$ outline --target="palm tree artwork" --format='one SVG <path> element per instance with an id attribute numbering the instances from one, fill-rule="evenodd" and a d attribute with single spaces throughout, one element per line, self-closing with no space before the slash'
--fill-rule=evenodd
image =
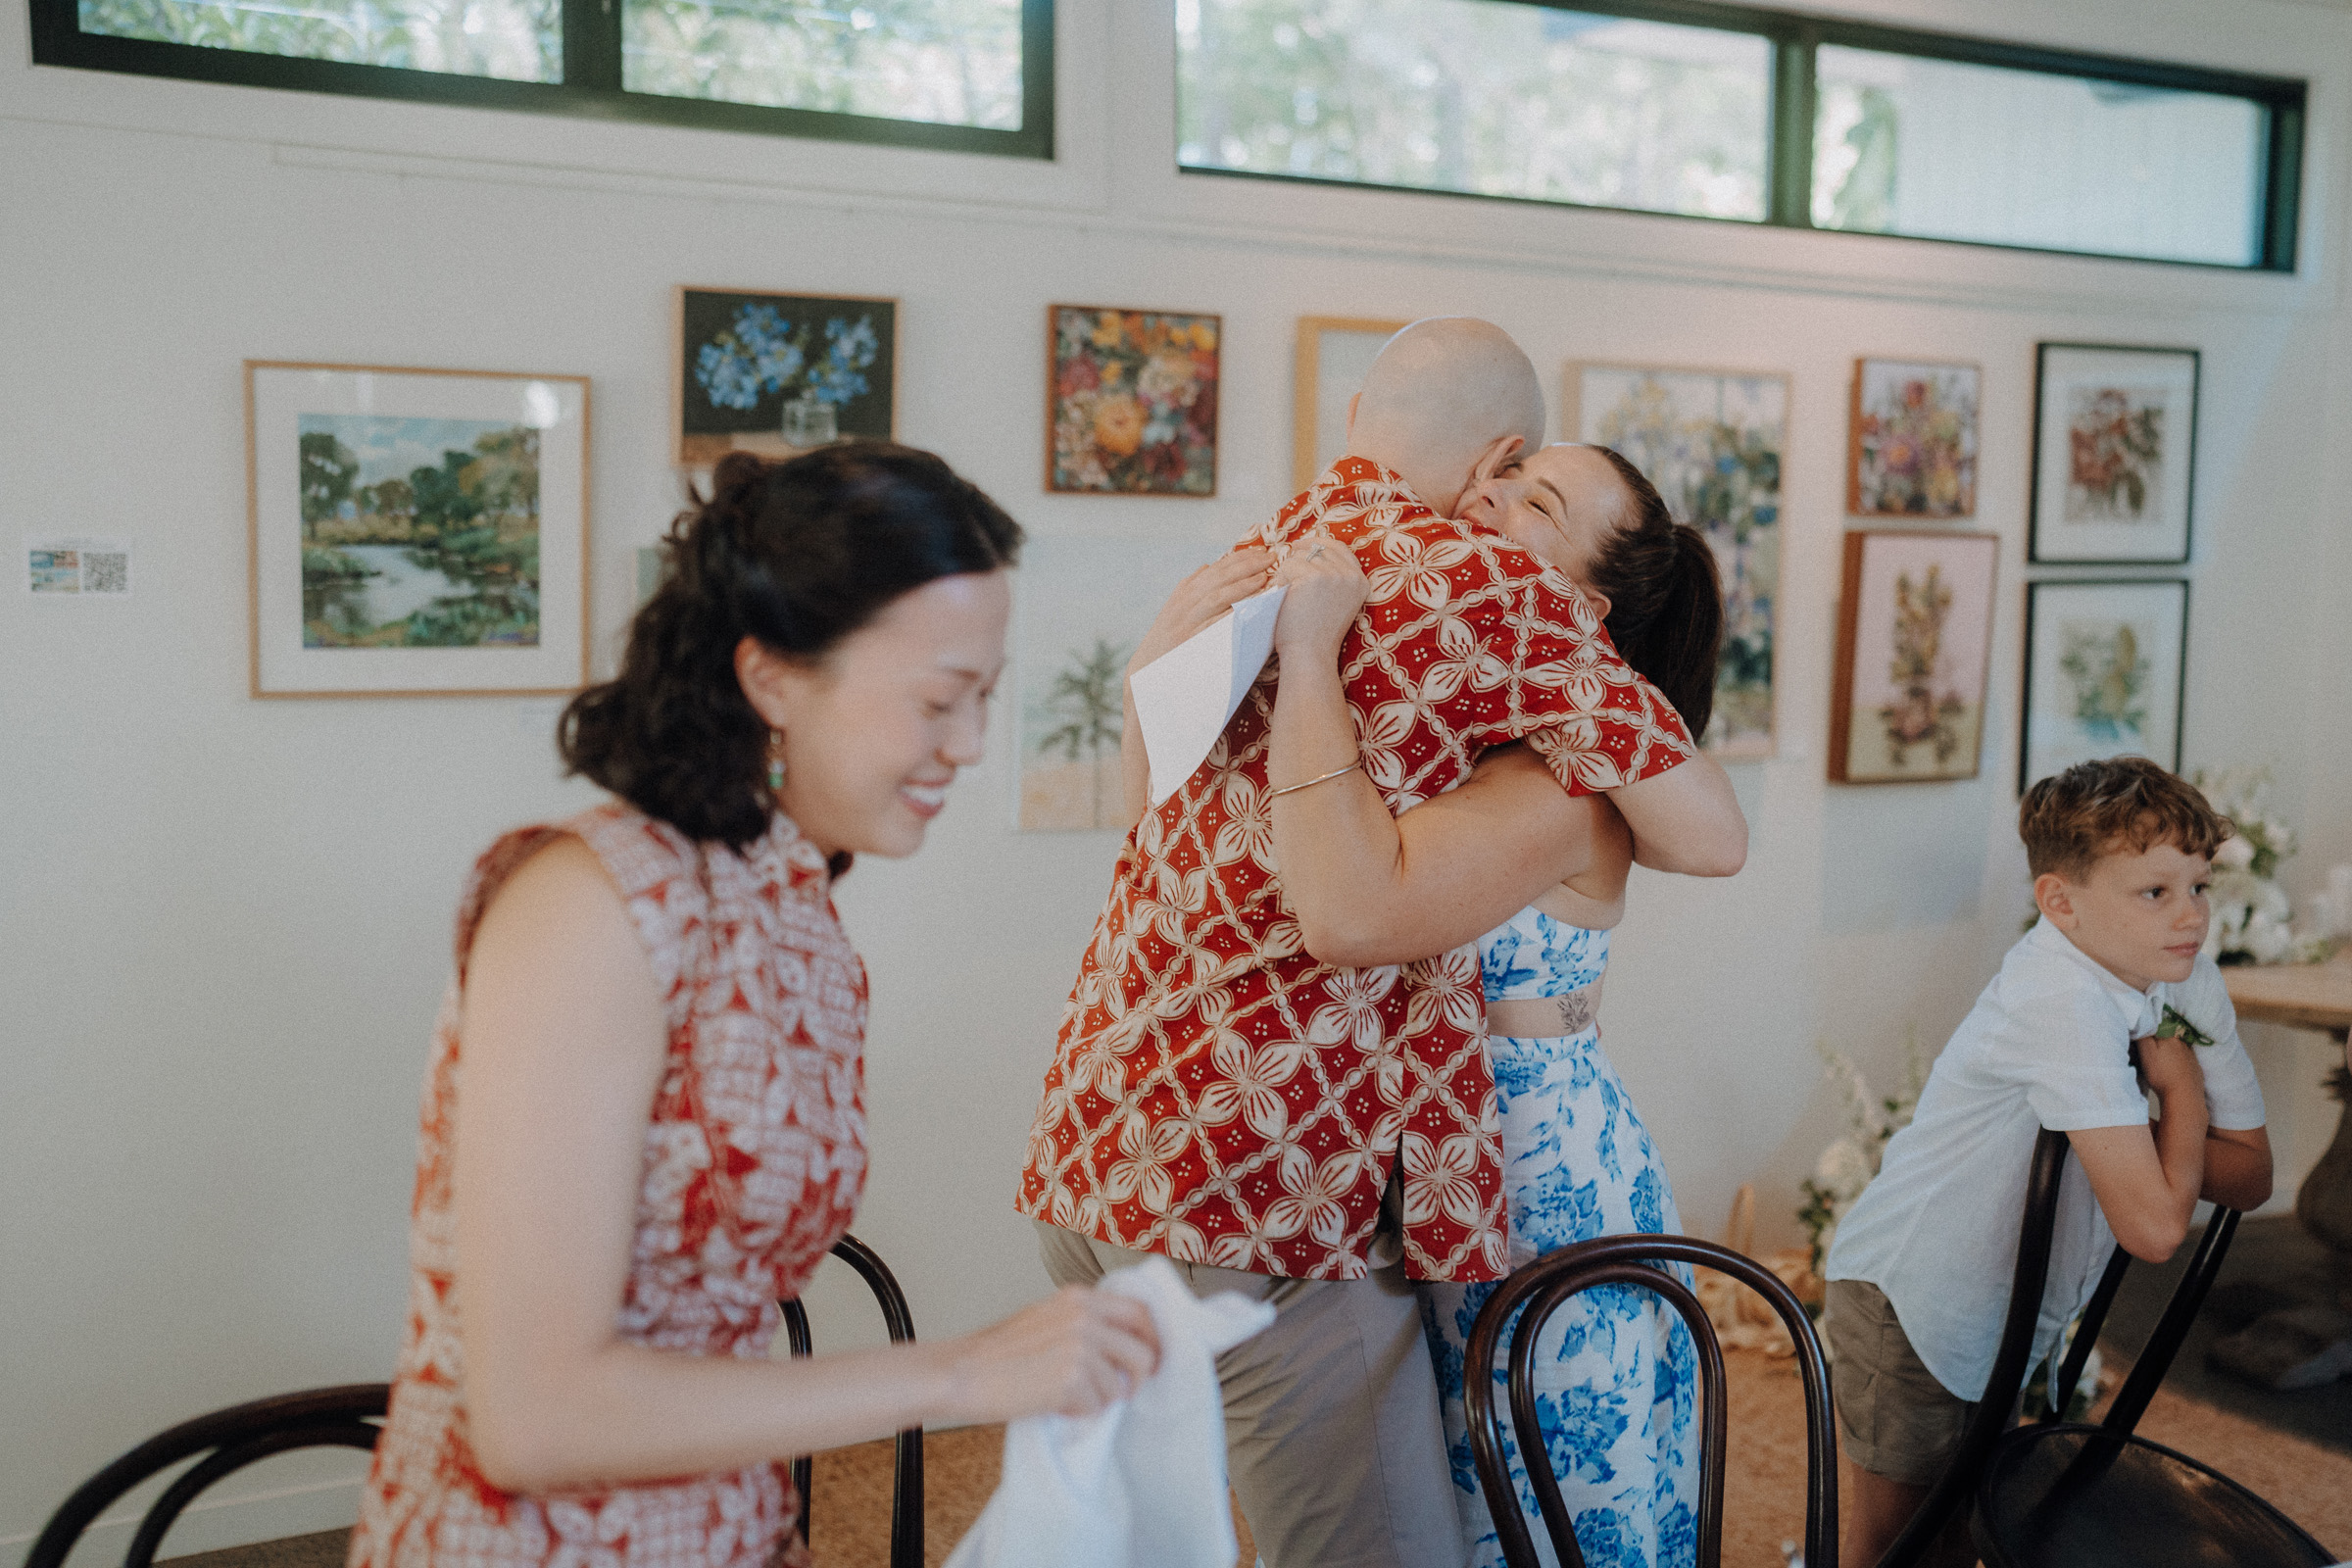
<path id="1" fill-rule="evenodd" d="M 1088 821 L 1065 825 L 1098 828 L 1114 825 L 1106 817 L 1107 803 L 1102 778 L 1105 753 L 1116 758 L 1123 729 L 1123 668 L 1128 651 L 1098 636 L 1091 651 L 1069 650 L 1067 662 L 1055 672 L 1041 705 L 1057 724 L 1035 740 L 1035 750 L 1041 757 L 1058 753 L 1071 764 L 1085 763 L 1089 779 Z"/>

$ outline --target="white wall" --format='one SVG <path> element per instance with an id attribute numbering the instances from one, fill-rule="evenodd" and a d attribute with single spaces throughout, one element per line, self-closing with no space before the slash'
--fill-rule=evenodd
<path id="1" fill-rule="evenodd" d="M 2336 255 L 2352 15 L 2329 5 L 2177 0 L 1910 0 L 1875 15 L 2077 46 L 2136 52 L 2314 77 L 2303 274 L 2290 279 L 1174 174 L 1168 14 L 1146 0 L 1062 3 L 1060 162 L 1048 166 L 32 70 L 20 7 L 0 17 L 0 534 L 115 533 L 135 542 L 137 590 L 127 602 L 45 602 L 0 587 L 0 1566 L 81 1476 L 164 1424 L 238 1398 L 387 1373 L 400 1333 L 416 1095 L 455 893 L 469 859 L 503 825 L 572 810 L 592 794 L 554 775 L 551 704 L 511 700 L 253 703 L 245 695 L 243 358 L 567 371 L 593 376 L 596 611 L 607 658 L 628 610 L 633 558 L 678 504 L 664 461 L 669 290 L 679 282 L 901 296 L 903 436 L 944 452 L 1040 535 L 1186 530 L 1207 551 L 1259 519 L 1287 491 L 1293 325 L 1299 314 L 1491 316 L 1547 369 L 1576 355 L 1793 371 L 1778 760 L 1735 770 L 1755 828 L 1750 868 L 1728 886 L 1641 882 L 1610 993 L 1611 1047 L 1667 1154 L 1689 1223 L 1711 1233 L 1739 1181 L 1758 1179 L 1772 1240 L 1838 1112 L 1816 1077 L 1816 1041 L 1890 1072 L 1905 1028 L 1939 1043 L 2018 928 L 2025 879 L 2012 826 L 2033 343 L 2042 337 L 2198 345 L 2206 353 L 2187 730 L 2190 762 L 2270 755 L 2317 863 L 2352 856 L 2343 496 L 2352 363 Z M 873 973 L 873 1186 L 858 1227 L 898 1268 L 927 1334 L 976 1327 L 1043 1289 L 1009 1193 L 1055 1021 L 1116 848 L 1106 835 L 1014 835 L 1004 726 L 916 859 L 859 866 L 841 903 Z M 1973 359 L 1985 366 L 1981 525 L 2005 537 L 1987 753 L 1976 783 L 1868 790 L 1822 782 L 1850 360 L 1861 353 Z M 1041 495 L 1042 308 L 1056 299 L 1225 314 L 1223 490 L 1212 503 Z M 352 1493 L 309 1470 L 258 1476 L 246 1490 L 300 1494 L 214 1509 L 187 1548 L 336 1523 Z M 2270 1043 L 2275 1094 L 2310 1097 L 2293 1044 Z M 862 1337 L 826 1286 L 820 1335 Z"/>

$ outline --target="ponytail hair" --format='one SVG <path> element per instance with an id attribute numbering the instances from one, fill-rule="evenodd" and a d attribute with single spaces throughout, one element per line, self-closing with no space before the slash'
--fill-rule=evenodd
<path id="1" fill-rule="evenodd" d="M 1659 492 L 1632 462 L 1610 447 L 1598 447 L 1627 488 L 1629 507 L 1588 570 L 1589 585 L 1611 601 L 1604 624 L 1621 658 L 1667 697 L 1694 737 L 1704 732 L 1711 717 L 1725 616 L 1714 551 L 1696 528 L 1675 521 Z"/>
<path id="2" fill-rule="evenodd" d="M 781 463 L 731 453 L 716 466 L 709 499 L 697 495 L 662 543 L 664 579 L 633 618 L 618 674 L 575 696 L 561 717 L 557 744 L 567 772 L 584 776 L 694 840 L 743 848 L 768 830 L 775 805 L 764 781 L 768 729 L 743 692 L 735 667 L 735 651 L 746 635 L 785 657 L 813 664 L 902 595 L 941 577 L 1012 565 L 1022 535 L 1013 519 L 935 455 L 891 443 L 859 441 L 827 446 Z"/>

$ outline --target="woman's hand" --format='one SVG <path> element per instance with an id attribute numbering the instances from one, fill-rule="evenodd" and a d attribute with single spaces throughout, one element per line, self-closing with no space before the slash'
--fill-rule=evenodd
<path id="1" fill-rule="evenodd" d="M 1256 546 L 1232 552 L 1200 567 L 1183 580 L 1165 603 L 1126 666 L 1130 675 L 1162 657 L 1227 612 L 1233 604 L 1267 587 L 1266 576 L 1275 564 L 1272 553 Z"/>
<path id="2" fill-rule="evenodd" d="M 1368 596 L 1370 583 L 1352 550 L 1319 530 L 1294 542 L 1273 574 L 1273 585 L 1289 588 L 1274 627 L 1274 648 L 1289 666 L 1302 660 L 1335 664 L 1341 647 Z"/>
<path id="3" fill-rule="evenodd" d="M 1151 1312 L 1142 1300 L 1110 1291 L 1071 1285 L 1002 1322 L 954 1343 L 950 1349 L 956 1362 L 965 1417 L 975 1423 L 1004 1421 L 1035 1414 L 1090 1415 L 1128 1396 L 1158 1367 L 1158 1343 Z"/>

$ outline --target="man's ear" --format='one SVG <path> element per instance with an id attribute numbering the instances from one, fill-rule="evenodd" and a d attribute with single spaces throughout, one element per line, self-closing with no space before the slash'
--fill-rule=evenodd
<path id="1" fill-rule="evenodd" d="M 2081 915 L 2075 906 L 2072 887 L 2056 872 L 2044 872 L 2035 878 L 2033 887 L 2036 907 L 2059 931 L 2071 934 L 2080 925 Z"/>
<path id="2" fill-rule="evenodd" d="M 1526 445 L 1524 437 L 1515 434 L 1498 438 L 1487 446 L 1473 465 L 1466 488 L 1478 486 L 1494 477 L 1521 454 Z"/>

